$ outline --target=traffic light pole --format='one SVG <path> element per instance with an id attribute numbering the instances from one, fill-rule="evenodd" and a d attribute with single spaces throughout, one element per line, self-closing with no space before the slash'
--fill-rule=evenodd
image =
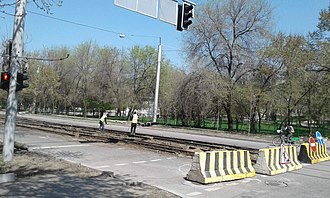
<path id="1" fill-rule="evenodd" d="M 16 125 L 17 107 L 17 98 L 16 85 L 18 69 L 23 65 L 21 64 L 23 55 L 23 49 L 24 42 L 23 44 L 24 30 L 24 20 L 26 13 L 26 6 L 27 0 L 16 0 L 16 5 L 14 23 L 13 35 L 12 54 L 10 68 L 11 75 L 9 88 L 7 101 L 6 114 L 5 128 L 3 142 L 3 158 L 4 162 L 8 162 L 12 160 L 14 151 L 14 146 Z"/>
<path id="2" fill-rule="evenodd" d="M 161 37 L 159 37 L 158 54 L 157 66 L 156 77 L 156 83 L 155 92 L 154 103 L 153 122 L 157 122 L 157 117 L 158 103 L 159 89 L 160 73 L 161 58 L 162 44 Z"/>

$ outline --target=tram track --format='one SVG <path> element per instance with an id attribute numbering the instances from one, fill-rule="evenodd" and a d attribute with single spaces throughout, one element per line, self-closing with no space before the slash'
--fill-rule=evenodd
<path id="1" fill-rule="evenodd" d="M 114 130 L 109 130 L 105 129 L 102 133 L 94 128 L 90 127 L 82 126 L 76 126 L 68 124 L 57 123 L 42 121 L 34 119 L 26 118 L 17 118 L 16 126 L 24 128 L 34 129 L 61 135 L 71 136 L 80 139 L 81 142 L 93 142 L 114 143 L 121 142 L 127 144 L 135 145 L 141 147 L 161 152 L 173 153 L 178 155 L 193 156 L 195 152 L 205 151 L 220 150 L 233 150 L 240 149 L 249 150 L 251 157 L 252 163 L 255 163 L 258 154 L 258 150 L 249 148 L 244 148 L 233 145 L 226 145 L 193 140 L 188 140 L 179 138 L 159 136 L 152 135 L 138 134 L 132 137 L 126 132 Z M 4 117 L 0 117 L 0 121 L 4 122 Z"/>

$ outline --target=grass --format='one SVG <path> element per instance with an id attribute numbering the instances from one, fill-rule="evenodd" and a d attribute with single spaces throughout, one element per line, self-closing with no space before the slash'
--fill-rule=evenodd
<path id="1" fill-rule="evenodd" d="M 255 124 L 255 134 L 276 134 L 276 131 L 279 127 L 281 121 L 277 120 L 278 121 L 263 121 L 260 126 L 260 132 L 259 129 L 258 123 Z M 227 131 L 227 121 L 225 120 L 220 121 L 218 125 L 216 121 L 210 120 L 204 120 L 199 128 L 206 129 L 214 130 Z M 183 127 L 181 120 L 157 118 L 157 121 L 159 124 L 174 127 Z M 234 120 L 233 127 L 233 132 L 249 132 L 249 123 L 245 121 L 246 122 L 235 122 Z M 295 131 L 294 136 L 309 136 L 310 133 L 307 127 L 297 125 L 293 125 Z M 317 129 L 321 132 L 323 137 L 330 137 L 330 124 L 323 126 Z M 140 122 L 151 122 L 153 118 L 149 117 L 140 117 Z M 120 120 L 127 120 L 127 117 L 112 117 L 109 119 Z M 188 126 L 184 126 L 187 127 L 198 128 L 194 126 L 194 121 Z M 316 128 L 312 129 L 312 133 L 315 137 Z"/>

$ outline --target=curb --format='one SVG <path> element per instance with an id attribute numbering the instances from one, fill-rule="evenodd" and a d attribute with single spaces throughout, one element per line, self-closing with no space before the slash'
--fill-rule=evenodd
<path id="1" fill-rule="evenodd" d="M 4 174 L 0 174 L 0 184 L 2 183 L 13 182 L 15 181 L 15 177 L 14 173 L 8 173 Z"/>

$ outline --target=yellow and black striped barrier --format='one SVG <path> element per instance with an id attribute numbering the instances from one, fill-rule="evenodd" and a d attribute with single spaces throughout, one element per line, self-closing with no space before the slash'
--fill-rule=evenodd
<path id="1" fill-rule="evenodd" d="M 196 153 L 193 157 L 192 165 L 190 170 L 187 175 L 186 179 L 204 184 L 226 181 L 244 178 L 251 177 L 255 176 L 255 171 L 251 163 L 249 151 L 243 150 L 236 151 L 218 151 L 202 152 Z"/>
<path id="2" fill-rule="evenodd" d="M 326 144 L 323 144 L 323 147 L 321 144 L 317 143 L 315 143 L 316 145 L 316 149 L 317 150 L 313 151 L 309 143 L 303 143 L 302 145 L 301 143 L 300 152 L 298 158 L 301 162 L 306 163 L 313 164 L 318 163 L 324 161 L 330 160 L 330 159 L 329 155 L 327 151 Z"/>
<path id="3" fill-rule="evenodd" d="M 279 147 L 260 149 L 258 155 L 257 161 L 255 165 L 254 166 L 256 173 L 264 174 L 269 175 L 274 175 L 302 168 L 302 164 L 298 161 L 298 157 L 297 150 L 295 146 L 282 146 L 284 147 Z"/>

